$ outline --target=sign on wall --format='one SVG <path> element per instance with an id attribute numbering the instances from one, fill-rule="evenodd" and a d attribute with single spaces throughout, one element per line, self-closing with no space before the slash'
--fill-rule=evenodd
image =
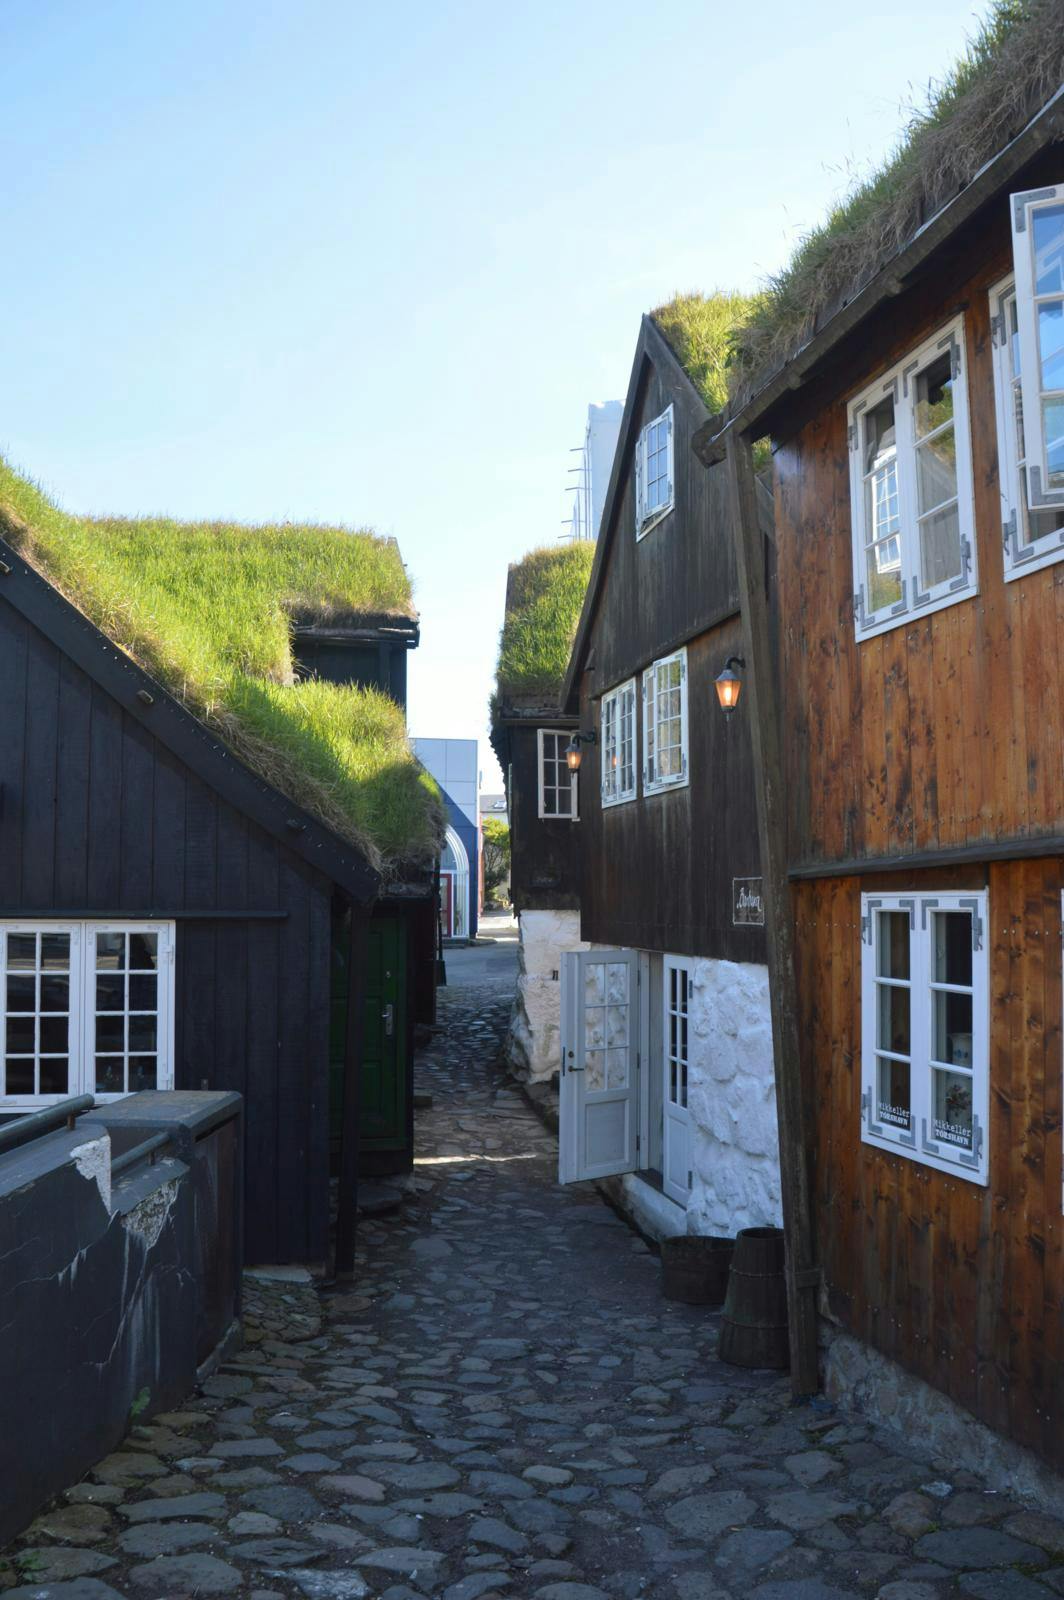
<path id="1" fill-rule="evenodd" d="M 762 877 L 755 878 L 733 878 L 733 925 L 764 925 L 765 920 Z"/>

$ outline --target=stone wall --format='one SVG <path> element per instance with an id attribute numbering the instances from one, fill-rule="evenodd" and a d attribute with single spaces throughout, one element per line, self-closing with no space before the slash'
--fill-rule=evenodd
<path id="1" fill-rule="evenodd" d="M 689 1006 L 689 1107 L 693 1182 L 687 1210 L 687 1232 L 733 1236 L 741 1227 L 781 1224 L 782 1218 L 768 975 L 766 966 L 705 959 L 694 961 Z"/>
<path id="2" fill-rule="evenodd" d="M 591 948 L 580 940 L 580 912 L 572 910 L 524 910 L 519 915 L 519 974 L 506 1051 L 508 1063 L 515 1075 L 529 1084 L 547 1083 L 560 1067 L 560 971 L 563 952 Z"/>

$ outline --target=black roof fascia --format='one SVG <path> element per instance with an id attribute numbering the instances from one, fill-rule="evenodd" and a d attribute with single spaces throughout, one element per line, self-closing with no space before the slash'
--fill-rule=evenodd
<path id="1" fill-rule="evenodd" d="M 378 620 L 364 620 L 346 625 L 340 622 L 324 623 L 294 622 L 292 626 L 292 636 L 297 641 L 301 640 L 334 643 L 371 642 L 388 642 L 401 643 L 408 649 L 417 648 L 420 642 L 420 619 L 389 618 Z"/>
<path id="2" fill-rule="evenodd" d="M 872 312 L 904 291 L 933 253 L 985 203 L 992 199 L 1038 152 L 1064 129 L 1064 84 L 1010 143 L 984 164 L 963 189 L 929 218 L 904 246 L 778 370 L 734 415 L 727 412 L 711 417 L 694 435 L 693 446 L 700 460 L 708 467 L 723 459 L 729 433 L 750 434 L 789 392 L 800 388 L 820 364 Z"/>
<path id="3" fill-rule="evenodd" d="M 224 799 L 363 905 L 377 898 L 381 876 L 358 850 L 250 770 L 206 725 L 185 708 L 173 695 L 133 661 L 5 541 L 0 538 L 0 597 L 91 677 L 119 705 Z"/>

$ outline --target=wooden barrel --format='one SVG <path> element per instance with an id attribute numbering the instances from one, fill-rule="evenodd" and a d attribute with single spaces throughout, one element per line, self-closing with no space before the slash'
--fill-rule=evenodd
<path id="1" fill-rule="evenodd" d="M 789 1353 L 784 1258 L 784 1236 L 781 1228 L 757 1227 L 741 1230 L 737 1236 L 724 1308 L 718 1354 L 721 1360 L 743 1367 L 785 1370 L 789 1365 Z"/>
<path id="2" fill-rule="evenodd" d="M 724 1303 L 730 1264 L 735 1242 L 728 1237 L 689 1235 L 664 1239 L 661 1245 L 662 1271 L 662 1292 L 666 1298 L 689 1304 L 718 1306 Z"/>

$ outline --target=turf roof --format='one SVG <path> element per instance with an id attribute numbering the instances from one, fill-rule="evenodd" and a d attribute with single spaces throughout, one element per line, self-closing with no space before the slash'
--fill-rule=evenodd
<path id="1" fill-rule="evenodd" d="M 732 291 L 718 291 L 708 295 L 697 293 L 678 294 L 649 314 L 694 385 L 711 414 L 720 413 L 727 403 L 730 370 L 733 358 L 733 344 L 737 331 L 760 308 L 764 295 Z"/>
<path id="2" fill-rule="evenodd" d="M 536 701 L 541 705 L 553 705 L 559 697 L 579 619 L 595 553 L 594 541 L 575 542 L 537 548 L 509 567 L 505 616 L 500 641 L 495 693 L 492 703 L 494 721 L 502 708 L 519 700 Z"/>
<path id="3" fill-rule="evenodd" d="M 877 173 L 858 183 L 802 241 L 788 265 L 769 282 L 766 292 L 735 334 L 730 388 L 740 403 L 754 393 L 911 240 L 922 225 L 975 176 L 982 166 L 1017 135 L 1064 81 L 1064 0 L 994 0 L 957 63 L 941 82 L 930 84 L 924 106 L 914 109 L 892 155 Z"/>
<path id="4" fill-rule="evenodd" d="M 259 527 L 216 523 L 183 523 L 163 518 L 93 519 L 68 514 L 0 458 L 0 533 L 107 635 L 208 725 L 258 774 L 358 848 L 387 876 L 434 859 L 445 826 L 439 788 L 413 757 L 402 709 L 378 691 L 294 678 L 292 623 L 335 622 L 357 618 L 413 617 L 412 588 L 395 541 L 341 528 L 284 524 Z"/>

